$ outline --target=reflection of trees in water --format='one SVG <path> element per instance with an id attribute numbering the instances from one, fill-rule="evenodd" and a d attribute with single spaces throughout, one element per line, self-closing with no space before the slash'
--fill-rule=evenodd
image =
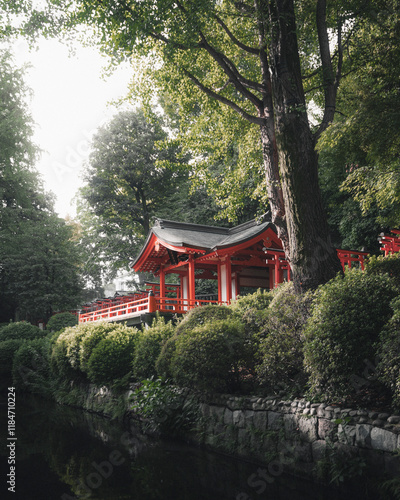
<path id="1" fill-rule="evenodd" d="M 74 409 L 36 398 L 27 398 L 26 405 L 17 407 L 18 460 L 25 460 L 18 469 L 24 474 L 19 477 L 31 487 L 30 482 L 35 480 L 34 473 L 42 481 L 36 486 L 43 495 L 24 498 L 45 500 L 59 498 L 65 493 L 67 498 L 88 498 L 110 500 L 137 499 L 146 500 L 232 500 L 242 493 L 250 498 L 258 497 L 256 490 L 249 487 L 249 479 L 266 468 L 259 464 L 244 462 L 175 442 L 162 442 L 148 439 L 136 433 L 135 422 L 127 421 L 124 426 L 93 414 Z M 331 489 L 324 491 L 313 485 L 301 480 L 281 476 L 271 484 L 265 484 L 265 498 L 296 500 L 334 499 L 337 493 Z M 54 496 L 56 489 L 62 491 L 61 495 Z M 342 500 L 355 497 L 341 495 Z M 48 472 L 43 456 L 52 472 Z M 57 476 L 61 482 L 57 484 Z"/>

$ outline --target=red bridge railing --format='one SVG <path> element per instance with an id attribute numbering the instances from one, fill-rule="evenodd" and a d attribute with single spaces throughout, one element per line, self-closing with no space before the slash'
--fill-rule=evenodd
<path id="1" fill-rule="evenodd" d="M 224 302 L 213 300 L 202 300 L 197 299 L 193 300 L 179 298 L 157 297 L 150 293 L 148 297 L 135 300 L 127 303 L 100 309 L 92 312 L 84 313 L 79 315 L 79 323 L 84 323 L 98 321 L 120 321 L 142 315 L 148 313 L 153 313 L 158 311 L 166 313 L 182 314 L 195 307 L 212 304 L 223 304 Z"/>

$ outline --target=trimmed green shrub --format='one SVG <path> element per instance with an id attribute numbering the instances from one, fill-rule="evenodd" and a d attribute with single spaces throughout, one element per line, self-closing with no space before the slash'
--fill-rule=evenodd
<path id="1" fill-rule="evenodd" d="M 46 337 L 47 333 L 36 326 L 26 322 L 17 322 L 15 323 L 10 323 L 6 326 L 3 326 L 0 330 L 0 341 L 3 341 L 13 339 L 17 339 L 32 340 L 36 338 Z"/>
<path id="2" fill-rule="evenodd" d="M 67 328 L 60 334 L 55 342 L 52 353 L 52 367 L 55 372 L 64 377 L 75 379 L 85 379 L 88 373 L 90 357 L 99 343 L 109 336 L 120 332 L 132 336 L 135 340 L 138 334 L 138 330 L 126 326 L 122 324 L 102 322 L 90 323 Z"/>
<path id="3" fill-rule="evenodd" d="M 13 383 L 18 389 L 40 394 L 46 397 L 50 395 L 52 385 L 51 380 L 50 360 L 51 350 L 51 342 L 47 337 L 30 341 L 24 342 L 17 351 L 14 356 L 12 372 L 13 374 Z"/>
<path id="4" fill-rule="evenodd" d="M 176 327 L 176 335 L 182 335 L 189 333 L 195 328 L 211 321 L 227 319 L 233 315 L 232 311 L 229 307 L 221 305 L 208 305 L 206 306 L 198 307 L 191 310 L 187 313 Z"/>
<path id="5" fill-rule="evenodd" d="M 52 316 L 47 323 L 46 328 L 47 331 L 56 332 L 61 330 L 67 327 L 70 327 L 78 325 L 78 317 L 73 314 L 68 312 L 59 313 Z"/>
<path id="6" fill-rule="evenodd" d="M 245 335 L 243 325 L 235 318 L 212 320 L 190 330 L 184 335 L 176 335 L 175 340 L 175 351 L 172 356 L 170 368 L 175 382 L 179 385 L 209 391 L 234 391 L 238 389 L 240 381 L 240 370 L 245 367 L 245 360 L 247 356 L 245 345 Z"/>
<path id="7" fill-rule="evenodd" d="M 89 380 L 93 383 L 98 384 L 109 384 L 128 375 L 131 371 L 132 359 L 134 355 L 136 338 L 138 336 L 132 334 L 132 329 L 126 328 L 125 330 L 119 329 L 111 332 L 96 345 L 89 358 L 87 365 L 87 372 Z"/>
<path id="8" fill-rule="evenodd" d="M 391 254 L 386 257 L 382 255 L 378 257 L 372 256 L 368 259 L 365 268 L 365 272 L 369 274 L 375 275 L 388 274 L 393 280 L 399 290 L 400 290 L 400 251 L 399 253 Z"/>
<path id="9" fill-rule="evenodd" d="M 304 329 L 311 312 L 312 293 L 300 294 L 295 294 L 293 283 L 286 283 L 277 288 L 271 295 L 273 298 L 266 311 L 264 327 L 260 334 L 261 338 L 257 354 L 257 361 L 256 371 L 260 384 L 267 387 L 281 386 L 292 388 L 297 385 L 305 382 L 305 377 L 303 363 Z"/>
<path id="10" fill-rule="evenodd" d="M 305 366 L 310 376 L 311 389 L 315 392 L 322 392 L 327 395 L 346 396 L 355 391 L 354 377 L 360 376 L 365 367 L 364 359 L 374 360 L 375 354 L 375 345 L 381 329 L 391 316 L 390 302 L 396 294 L 396 289 L 388 275 L 372 275 L 355 269 L 346 271 L 345 277 L 338 276 L 326 284 L 318 288 L 314 298 L 312 315 L 305 330 Z"/>
<path id="11" fill-rule="evenodd" d="M 165 379 L 169 379 L 173 377 L 171 370 L 171 365 L 174 354 L 176 349 L 176 344 L 177 336 L 176 334 L 170 338 L 162 345 L 160 353 L 155 363 L 155 367 L 157 375 Z"/>
<path id="12" fill-rule="evenodd" d="M 166 341 L 174 335 L 175 329 L 171 321 L 165 323 L 165 319 L 162 317 L 158 317 L 154 319 L 151 327 L 143 330 L 139 335 L 135 351 L 135 354 L 132 366 L 133 376 L 138 379 L 142 379 L 149 378 L 156 375 L 156 362 L 160 354 L 162 346 Z"/>
<path id="13" fill-rule="evenodd" d="M 15 354 L 25 340 L 12 338 L 8 340 L 2 341 L 0 343 L 0 374 L 11 374 L 13 359 Z"/>
<path id="14" fill-rule="evenodd" d="M 259 332 L 264 326 L 266 319 L 268 308 L 274 296 L 272 291 L 259 289 L 255 293 L 240 297 L 233 301 L 230 306 L 231 310 L 244 322 L 248 335 L 257 336 Z"/>
<path id="15" fill-rule="evenodd" d="M 397 409 L 400 409 L 400 297 L 397 297 L 392 303 L 394 314 L 382 331 L 380 335 L 380 341 L 378 349 L 379 362 L 377 368 L 378 379 L 391 389 L 393 396 L 393 402 Z"/>

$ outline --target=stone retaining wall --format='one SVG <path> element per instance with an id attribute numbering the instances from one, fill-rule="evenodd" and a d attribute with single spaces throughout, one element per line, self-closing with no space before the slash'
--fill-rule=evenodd
<path id="1" fill-rule="evenodd" d="M 211 449 L 255 461 L 267 465 L 269 475 L 279 475 L 284 471 L 308 478 L 326 480 L 333 471 L 343 470 L 343 474 L 354 474 L 358 466 L 365 473 L 381 477 L 400 477 L 400 416 L 384 413 L 311 403 L 304 400 L 280 400 L 273 397 L 262 398 L 254 397 L 236 397 L 229 395 L 219 395 L 200 399 L 198 428 L 188 436 L 191 440 Z M 84 394 L 83 407 L 87 410 L 102 413 L 111 416 L 110 408 L 115 408 L 116 403 L 128 409 L 128 397 L 131 391 L 122 396 L 116 397 L 107 387 L 99 388 L 92 385 L 80 388 Z"/>
<path id="2" fill-rule="evenodd" d="M 287 470 L 310 477 L 316 475 L 324 466 L 329 468 L 335 462 L 339 468 L 342 463 L 344 472 L 351 467 L 358 465 L 364 470 L 369 470 L 379 475 L 400 476 L 400 416 L 361 410 L 355 410 L 322 404 L 313 404 L 304 400 L 282 401 L 272 397 L 264 398 L 240 398 L 229 396 L 218 396 L 210 402 L 203 401 L 200 406 L 202 419 L 199 435 L 206 446 L 248 458 L 255 458 L 269 464 L 274 468 Z"/>

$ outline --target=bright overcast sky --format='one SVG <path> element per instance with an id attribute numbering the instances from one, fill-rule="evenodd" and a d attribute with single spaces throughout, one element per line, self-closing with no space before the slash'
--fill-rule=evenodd
<path id="1" fill-rule="evenodd" d="M 60 216 L 75 215 L 75 209 L 71 202 L 82 182 L 82 165 L 88 154 L 91 136 L 101 124 L 110 119 L 117 109 L 107 103 L 126 95 L 132 72 L 127 63 L 116 70 L 114 74 L 104 80 L 100 77 L 107 62 L 96 49 L 77 47 L 75 56 L 69 56 L 68 48 L 55 40 L 43 40 L 38 51 L 29 52 L 24 42 L 15 43 L 14 50 L 16 62 L 19 66 L 26 62 L 32 65 L 25 77 L 25 81 L 34 93 L 31 103 L 31 114 L 37 125 L 33 141 L 44 151 L 40 160 L 36 166 L 43 176 L 46 190 L 54 193 L 57 199 L 55 207 Z"/>

